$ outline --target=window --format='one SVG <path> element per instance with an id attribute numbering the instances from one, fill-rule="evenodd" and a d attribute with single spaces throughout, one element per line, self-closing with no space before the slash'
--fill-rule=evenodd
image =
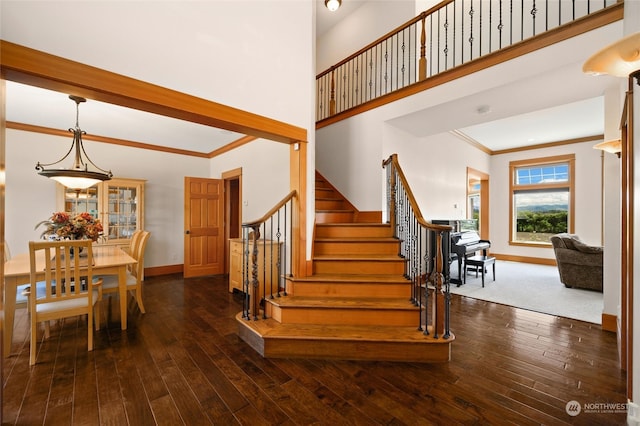
<path id="1" fill-rule="evenodd" d="M 467 208 L 467 219 L 474 219 L 479 221 L 480 211 L 480 181 L 475 179 L 470 179 L 467 194 L 468 203 Z"/>
<path id="2" fill-rule="evenodd" d="M 510 225 L 510 244 L 535 245 L 550 245 L 550 236 L 563 232 L 573 232 L 574 156 L 570 155 L 510 162 L 510 169 L 511 182 L 510 187 L 511 204 Z"/>

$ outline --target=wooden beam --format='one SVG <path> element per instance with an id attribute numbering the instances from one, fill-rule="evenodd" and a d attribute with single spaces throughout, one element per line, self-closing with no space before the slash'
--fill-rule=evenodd
<path id="1" fill-rule="evenodd" d="M 0 70 L 2 78 L 8 80 L 109 103 L 244 134 L 289 144 L 308 139 L 305 129 L 248 112 L 111 72 L 2 40 L 0 40 Z"/>

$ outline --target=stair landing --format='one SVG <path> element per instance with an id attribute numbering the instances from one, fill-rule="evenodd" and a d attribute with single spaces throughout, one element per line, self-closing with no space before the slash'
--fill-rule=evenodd
<path id="1" fill-rule="evenodd" d="M 240 337 L 262 356 L 268 358 L 305 358 L 374 361 L 423 362 L 427 363 L 446 362 L 450 360 L 450 344 L 455 337 L 434 339 L 433 335 L 426 335 L 415 327 L 337 325 L 313 324 L 283 324 L 271 318 L 254 321 L 245 319 L 239 313 L 235 319 L 244 326 L 238 328 Z"/>

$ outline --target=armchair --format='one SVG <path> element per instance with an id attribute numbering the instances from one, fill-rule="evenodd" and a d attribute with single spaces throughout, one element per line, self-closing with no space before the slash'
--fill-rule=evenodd
<path id="1" fill-rule="evenodd" d="M 565 233 L 561 233 L 550 237 L 554 250 L 561 282 L 567 287 L 572 288 L 580 288 L 594 290 L 603 292 L 603 247 L 588 245 L 581 241 L 577 235 Z"/>

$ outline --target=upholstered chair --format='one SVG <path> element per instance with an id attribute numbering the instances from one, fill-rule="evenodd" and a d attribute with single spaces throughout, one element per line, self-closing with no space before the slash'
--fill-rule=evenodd
<path id="1" fill-rule="evenodd" d="M 551 241 L 553 246 L 560 276 L 560 280 L 566 287 L 588 289 L 603 292 L 603 247 L 589 245 L 581 241 L 579 237 L 574 234 L 562 233 L 551 237 Z"/>

